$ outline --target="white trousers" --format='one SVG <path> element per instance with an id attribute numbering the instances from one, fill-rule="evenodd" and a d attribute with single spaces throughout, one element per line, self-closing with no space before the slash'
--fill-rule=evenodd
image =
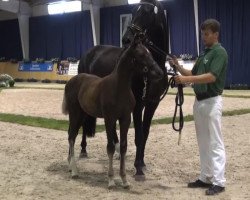
<path id="1" fill-rule="evenodd" d="M 221 132 L 222 103 L 222 96 L 218 96 L 199 101 L 196 98 L 193 108 L 195 124 L 197 139 L 199 148 L 201 173 L 199 177 L 200 180 L 206 183 L 211 183 L 218 186 L 225 187 L 226 180 L 224 175 L 225 173 L 225 165 L 226 161 L 225 150 L 222 133 Z"/>

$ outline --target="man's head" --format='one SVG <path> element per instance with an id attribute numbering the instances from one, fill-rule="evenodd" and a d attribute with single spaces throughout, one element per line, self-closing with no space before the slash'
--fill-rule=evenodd
<path id="1" fill-rule="evenodd" d="M 201 35 L 203 42 L 206 47 L 210 47 L 214 44 L 218 43 L 218 40 L 220 28 L 220 24 L 217 20 L 213 19 L 207 19 L 202 23 L 200 28 L 201 30 Z"/>

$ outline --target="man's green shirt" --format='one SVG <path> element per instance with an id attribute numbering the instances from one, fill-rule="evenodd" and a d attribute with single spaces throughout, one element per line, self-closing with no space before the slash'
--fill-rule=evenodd
<path id="1" fill-rule="evenodd" d="M 215 95 L 221 95 L 223 91 L 225 83 L 227 65 L 228 63 L 228 56 L 226 50 L 221 46 L 222 45 L 218 43 L 209 48 L 206 48 L 204 52 L 200 54 L 192 70 L 192 74 L 195 75 L 199 75 L 211 72 L 216 77 L 216 81 L 214 83 L 200 84 L 194 84 L 194 92 L 199 95 L 200 94 L 205 94 L 210 96 Z"/>

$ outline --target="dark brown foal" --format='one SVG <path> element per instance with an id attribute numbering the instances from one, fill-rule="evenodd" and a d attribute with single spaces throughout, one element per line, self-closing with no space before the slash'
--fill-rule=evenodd
<path id="1" fill-rule="evenodd" d="M 104 118 L 107 137 L 107 152 L 109 159 L 109 164 L 108 177 L 109 179 L 108 188 L 115 187 L 113 165 L 113 155 L 115 150 L 114 139 L 116 132 L 116 121 L 119 120 L 120 130 L 120 174 L 124 188 L 130 188 L 126 178 L 125 163 L 125 157 L 127 149 L 127 135 L 130 123 L 131 123 L 131 114 L 135 105 L 135 99 L 131 89 L 131 80 L 135 71 L 145 73 L 150 79 L 160 79 L 163 75 L 162 71 L 153 59 L 151 54 L 145 46 L 141 44 L 140 38 L 135 38 L 133 43 L 126 49 L 124 49 L 119 58 L 116 66 L 113 72 L 109 75 L 103 78 L 93 75 L 83 73 L 75 76 L 66 84 L 62 107 L 65 114 L 69 114 L 69 127 L 68 131 L 69 151 L 68 159 L 72 177 L 77 177 L 77 171 L 76 162 L 74 156 L 74 146 L 76 137 L 81 126 L 87 115 L 95 117 Z"/>

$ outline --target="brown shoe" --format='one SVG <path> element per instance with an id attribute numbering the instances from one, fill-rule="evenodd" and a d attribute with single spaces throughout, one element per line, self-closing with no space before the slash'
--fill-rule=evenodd
<path id="1" fill-rule="evenodd" d="M 194 182 L 192 182 L 188 183 L 188 187 L 191 188 L 208 188 L 212 186 L 212 184 L 206 183 L 198 179 L 199 180 L 197 180 Z"/>
<path id="2" fill-rule="evenodd" d="M 225 191 L 225 187 L 217 186 L 218 185 L 214 185 L 212 186 L 207 190 L 206 190 L 205 194 L 208 195 L 216 195 L 220 193 Z"/>

